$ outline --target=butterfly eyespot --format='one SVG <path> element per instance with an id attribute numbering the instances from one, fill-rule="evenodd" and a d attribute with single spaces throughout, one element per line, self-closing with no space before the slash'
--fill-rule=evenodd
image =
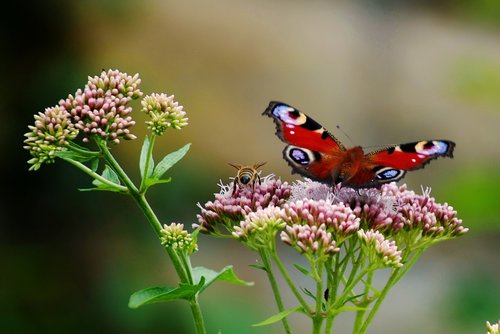
<path id="1" fill-rule="evenodd" d="M 402 170 L 392 168 L 388 167 L 384 167 L 376 171 L 376 175 L 375 173 L 377 179 L 386 181 L 387 180 L 393 180 L 398 179 L 403 176 L 405 172 Z"/>
<path id="2" fill-rule="evenodd" d="M 285 150 L 285 153 L 288 158 L 295 163 L 301 165 L 307 165 L 316 160 L 314 153 L 314 152 L 309 150 L 292 146 L 288 146 Z"/>

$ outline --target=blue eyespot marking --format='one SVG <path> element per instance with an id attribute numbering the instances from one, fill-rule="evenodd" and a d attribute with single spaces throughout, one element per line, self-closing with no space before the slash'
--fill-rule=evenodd
<path id="1" fill-rule="evenodd" d="M 404 175 L 404 171 L 403 170 L 395 169 L 388 167 L 384 167 L 386 168 L 382 168 L 377 171 L 376 172 L 376 178 L 380 180 L 393 180 L 398 179 Z"/>
<path id="2" fill-rule="evenodd" d="M 311 161 L 309 156 L 306 152 L 302 150 L 297 148 L 293 148 L 288 153 L 290 158 L 295 162 L 302 165 L 306 165 L 310 163 L 310 161 Z"/>

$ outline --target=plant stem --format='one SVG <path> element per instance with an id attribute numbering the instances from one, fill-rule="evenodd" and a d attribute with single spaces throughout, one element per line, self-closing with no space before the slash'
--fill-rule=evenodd
<path id="1" fill-rule="evenodd" d="M 365 284 L 365 287 L 362 304 L 361 302 L 362 309 L 357 311 L 356 314 L 354 326 L 353 331 L 353 333 L 358 333 L 360 328 L 363 323 L 364 316 L 367 310 L 366 308 L 370 302 L 369 295 L 368 295 L 370 291 L 372 283 L 374 271 L 369 271 L 367 277 Z"/>
<path id="2" fill-rule="evenodd" d="M 415 263 L 421 255 L 424 250 L 423 248 L 416 251 L 416 252 L 404 266 L 393 270 L 392 274 L 389 278 L 387 283 L 384 288 L 381 292 L 367 317 L 362 326 L 357 334 L 364 334 L 368 328 L 379 308 L 381 304 L 386 297 L 389 291 L 409 270 Z"/>
<path id="3" fill-rule="evenodd" d="M 279 258 L 276 252 L 275 248 L 273 248 L 271 255 L 274 261 L 277 265 L 287 284 L 301 305 L 308 314 L 313 314 L 313 310 L 311 308 L 304 299 L 292 280 L 283 264 Z"/>
<path id="4" fill-rule="evenodd" d="M 277 306 L 279 311 L 282 312 L 285 310 L 283 304 L 282 299 L 272 268 L 272 266 L 269 255 L 268 250 L 262 247 L 263 248 L 259 248 L 259 253 L 260 255 L 271 285 Z M 285 316 L 282 320 L 283 325 L 286 333 L 290 334 L 292 333 L 288 322 L 288 320 Z"/>
<path id="5" fill-rule="evenodd" d="M 105 142 L 100 141 L 96 141 L 102 152 L 105 160 L 108 164 L 117 174 L 121 181 L 125 184 L 128 189 L 130 194 L 133 198 L 146 217 L 148 222 L 155 232 L 159 239 L 161 236 L 161 231 L 162 227 L 160 222 L 146 199 L 145 195 L 139 193 L 139 191 L 132 181 L 111 154 Z M 178 254 L 172 248 L 166 247 L 165 248 L 178 275 L 181 282 L 192 284 L 191 266 L 183 266 Z M 196 296 L 190 300 L 191 311 L 194 319 L 196 329 L 198 334 L 206 334 L 206 331 L 203 318 L 199 304 Z"/>
<path id="6" fill-rule="evenodd" d="M 313 317 L 313 327 L 312 334 L 319 334 L 321 330 L 322 325 L 324 318 L 322 314 L 323 296 L 322 274 L 323 268 L 323 262 L 318 260 L 317 266 L 312 263 L 314 270 L 314 277 L 316 281 L 316 304 L 315 313 Z"/>
<path id="7" fill-rule="evenodd" d="M 60 158 L 72 164 L 81 170 L 88 175 L 97 180 L 112 187 L 116 188 L 121 190 L 121 192 L 126 193 L 128 192 L 128 188 L 115 183 L 104 178 L 100 175 L 94 172 L 94 171 L 83 164 L 79 162 L 69 158 L 63 157 Z"/>
<path id="8" fill-rule="evenodd" d="M 199 304 L 197 295 L 196 294 L 190 302 L 190 305 L 193 316 L 195 323 L 196 329 L 198 334 L 206 334 L 206 331 L 203 317 L 200 306 Z"/>

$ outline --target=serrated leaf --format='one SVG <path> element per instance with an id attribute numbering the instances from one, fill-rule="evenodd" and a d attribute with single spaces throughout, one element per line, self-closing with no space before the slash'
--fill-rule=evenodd
<path id="1" fill-rule="evenodd" d="M 194 281 L 197 282 L 204 278 L 205 282 L 200 292 L 202 291 L 212 284 L 217 281 L 224 281 L 235 284 L 247 286 L 250 286 L 254 284 L 253 282 L 248 282 L 244 281 L 237 277 L 233 270 L 233 266 L 225 266 L 221 271 L 217 272 L 213 270 L 203 267 L 195 267 L 192 272 Z"/>
<path id="2" fill-rule="evenodd" d="M 311 277 L 313 277 L 313 274 L 306 268 L 298 264 L 293 264 L 293 266 L 303 274 L 306 276 Z"/>
<path id="3" fill-rule="evenodd" d="M 170 153 L 163 158 L 153 170 L 151 178 L 155 179 L 159 179 L 163 176 L 165 172 L 178 162 L 178 161 L 182 159 L 189 149 L 191 144 L 189 143 L 178 150 Z"/>
<path id="4" fill-rule="evenodd" d="M 194 297 L 196 293 L 198 293 L 204 284 L 204 279 L 202 279 L 199 284 L 194 285 L 184 284 L 180 284 L 179 287 L 162 286 L 158 287 L 153 287 L 140 290 L 132 294 L 129 300 L 128 307 L 134 309 L 147 304 L 172 301 L 184 299 L 184 300 L 188 300 Z"/>
<path id="5" fill-rule="evenodd" d="M 150 143 L 149 139 L 146 135 L 141 149 L 140 156 L 139 164 L 141 176 L 145 178 L 146 178 L 150 177 L 153 171 L 154 167 L 154 161 L 152 155 L 149 158 L 148 172 L 145 175 L 146 162 L 148 157 L 147 157 L 150 145 Z"/>
<path id="6" fill-rule="evenodd" d="M 299 306 L 289 309 L 283 311 L 268 318 L 263 321 L 256 324 L 251 325 L 255 327 L 261 326 L 264 326 L 272 324 L 282 320 L 284 318 L 293 313 L 298 312 L 304 313 L 304 311 L 303 307 L 299 305 Z"/>

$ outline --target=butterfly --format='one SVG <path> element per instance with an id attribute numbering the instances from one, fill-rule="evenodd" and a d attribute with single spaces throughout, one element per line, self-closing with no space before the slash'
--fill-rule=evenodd
<path id="1" fill-rule="evenodd" d="M 401 180 L 408 171 L 422 168 L 432 160 L 442 156 L 453 158 L 454 142 L 447 140 L 426 140 L 391 146 L 373 152 L 365 153 L 360 145 L 348 149 L 335 137 L 310 117 L 291 106 L 281 102 L 271 101 L 263 114 L 272 118 L 276 126 L 276 135 L 284 142 L 288 144 L 283 151 L 283 156 L 292 169 L 292 173 L 297 173 L 314 180 L 330 184 L 342 183 L 342 185 L 357 188 L 379 187 L 385 183 Z"/>

